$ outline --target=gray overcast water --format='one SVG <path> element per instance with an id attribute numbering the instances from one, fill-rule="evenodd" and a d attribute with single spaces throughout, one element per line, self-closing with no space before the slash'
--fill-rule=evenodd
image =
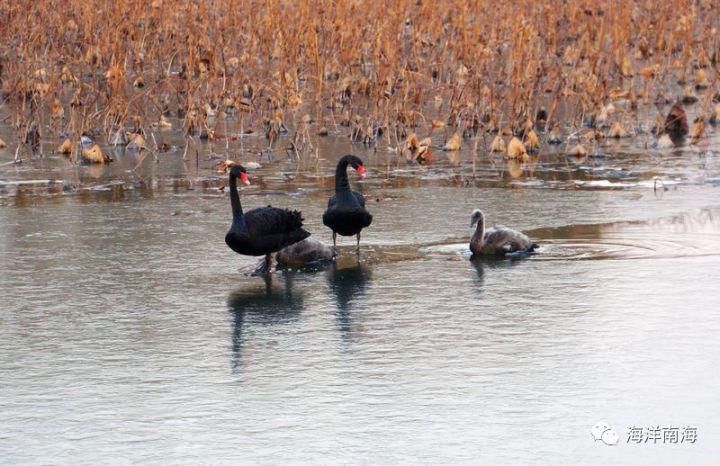
<path id="1" fill-rule="evenodd" d="M 53 155 L 10 166 L 14 150 L 0 151 L 0 457 L 3 464 L 198 463 L 348 463 L 709 464 L 719 452 L 720 277 L 720 160 L 713 131 L 709 147 L 644 152 L 626 142 L 610 142 L 596 158 L 572 162 L 559 153 L 543 155 L 537 164 L 520 167 L 463 151 L 456 160 L 437 150 L 438 162 L 428 168 L 405 164 L 383 146 L 377 152 L 329 138 L 319 149 L 322 159 L 297 164 L 278 151 L 272 161 L 253 155 L 264 167 L 251 173 L 253 185 L 241 190 L 245 209 L 270 204 L 302 209 L 308 230 L 327 244 L 332 238 L 321 222 L 336 157 L 351 150 L 364 158 L 370 175 L 360 183 L 352 172 L 351 183 L 364 191 L 375 220 L 363 236 L 361 261 L 353 255 L 354 238 L 343 238 L 337 264 L 316 270 L 276 272 L 270 282 L 242 275 L 257 259 L 235 255 L 222 241 L 231 219 L 224 173 L 216 173 L 206 154 L 225 150 L 203 146 L 197 161 L 181 162 L 182 139 L 156 164 L 149 158 L 133 171 L 139 156 L 120 152 L 110 167 L 76 167 Z M 484 208 L 489 222 L 520 228 L 542 245 L 538 255 L 521 260 L 469 261 L 469 212 Z M 627 443 L 628 426 L 648 427 L 697 427 L 698 441 L 674 444 Z M 591 427 L 603 420 L 620 434 L 616 447 L 592 440 Z M 655 176 L 662 178 L 667 189 L 653 190 Z"/>

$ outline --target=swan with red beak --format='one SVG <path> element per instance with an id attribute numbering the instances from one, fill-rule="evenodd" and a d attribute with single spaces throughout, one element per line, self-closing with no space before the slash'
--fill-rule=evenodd
<path id="1" fill-rule="evenodd" d="M 270 206 L 257 208 L 244 212 L 242 207 L 237 189 L 238 177 L 245 186 L 250 184 L 245 167 L 232 163 L 229 172 L 229 183 L 232 214 L 232 224 L 225 237 L 226 244 L 235 252 L 242 255 L 259 256 L 266 256 L 252 275 L 265 275 L 269 273 L 271 268 L 271 257 L 272 253 L 299 242 L 310 236 L 310 233 L 303 229 L 303 220 L 300 211 L 280 208 Z"/>
<path id="2" fill-rule="evenodd" d="M 323 213 L 323 223 L 333 231 L 333 247 L 335 247 L 337 234 L 344 236 L 357 236 L 357 252 L 359 256 L 361 231 L 372 223 L 372 215 L 366 210 L 364 197 L 360 192 L 350 190 L 346 167 L 350 166 L 357 171 L 360 178 L 364 178 L 367 174 L 362 160 L 358 157 L 353 155 L 344 155 L 338 162 L 335 175 L 335 195 L 329 199 L 327 210 Z"/>

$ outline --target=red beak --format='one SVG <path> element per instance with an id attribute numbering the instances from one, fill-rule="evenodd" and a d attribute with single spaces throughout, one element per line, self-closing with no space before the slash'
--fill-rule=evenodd
<path id="1" fill-rule="evenodd" d="M 357 171 L 360 178 L 364 178 L 366 175 L 366 170 L 364 166 L 363 165 L 359 165 L 357 168 Z"/>
<path id="2" fill-rule="evenodd" d="M 245 185 L 249 185 L 251 184 L 246 173 L 242 172 L 240 174 L 242 184 Z"/>

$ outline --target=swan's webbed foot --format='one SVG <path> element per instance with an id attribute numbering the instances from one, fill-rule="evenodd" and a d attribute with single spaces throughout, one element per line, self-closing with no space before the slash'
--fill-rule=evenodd
<path id="1" fill-rule="evenodd" d="M 251 274 L 251 276 L 266 276 L 270 273 L 272 265 L 272 258 L 269 253 L 265 258 L 260 261 L 257 266 Z"/>

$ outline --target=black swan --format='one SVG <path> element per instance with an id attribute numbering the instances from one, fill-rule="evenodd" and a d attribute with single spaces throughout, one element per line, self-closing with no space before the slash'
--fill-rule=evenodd
<path id="1" fill-rule="evenodd" d="M 485 256 L 503 256 L 507 254 L 514 254 L 531 253 L 539 246 L 526 235 L 518 231 L 503 227 L 495 227 L 485 230 L 485 224 L 484 215 L 481 210 L 477 209 L 472 212 L 470 226 L 472 227 L 477 221 L 477 226 L 470 242 L 470 249 L 474 256 L 484 255 Z"/>
<path id="2" fill-rule="evenodd" d="M 312 264 L 330 261 L 335 257 L 335 249 L 325 245 L 314 238 L 310 237 L 280 250 L 276 255 L 276 261 L 280 266 L 299 268 Z"/>
<path id="3" fill-rule="evenodd" d="M 230 169 L 229 176 L 230 195 L 233 217 L 232 225 L 225 238 L 226 244 L 235 252 L 242 255 L 259 256 L 265 255 L 265 260 L 253 273 L 254 275 L 267 274 L 271 267 L 271 254 L 285 247 L 303 240 L 311 234 L 302 228 L 301 212 L 271 207 L 256 208 L 244 213 L 240 202 L 236 181 L 239 175 L 243 184 L 249 185 L 246 169 L 240 165 L 235 165 Z"/>
<path id="4" fill-rule="evenodd" d="M 329 199 L 327 210 L 323 213 L 323 223 L 333 231 L 333 247 L 336 247 L 336 235 L 348 236 L 357 235 L 357 253 L 359 254 L 360 233 L 362 229 L 369 226 L 372 221 L 372 216 L 365 208 L 365 200 L 363 195 L 350 189 L 347 173 L 348 164 L 355 169 L 362 179 L 365 175 L 365 169 L 361 159 L 353 155 L 345 155 L 337 163 L 335 178 L 335 195 Z"/>

